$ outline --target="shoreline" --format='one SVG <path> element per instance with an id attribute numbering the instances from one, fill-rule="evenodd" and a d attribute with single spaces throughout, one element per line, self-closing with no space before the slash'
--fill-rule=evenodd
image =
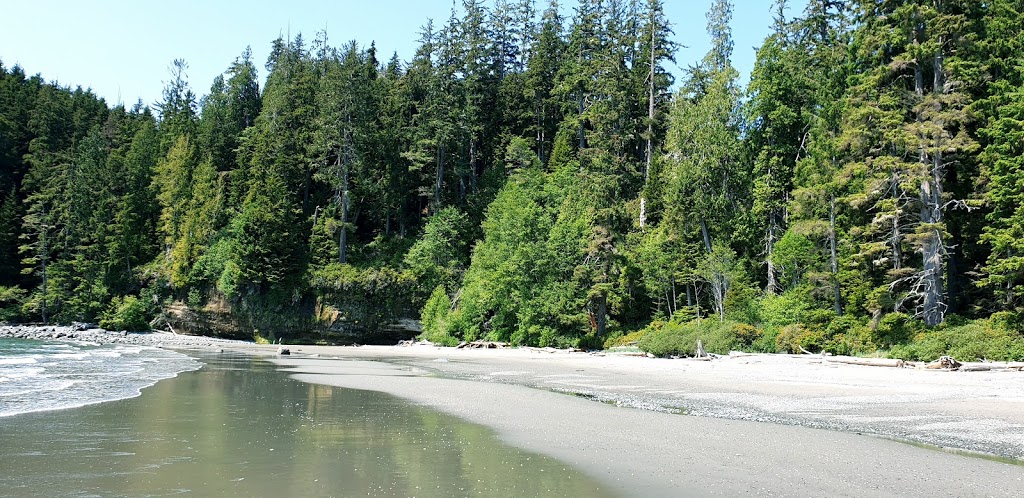
<path id="1" fill-rule="evenodd" d="M 992 456 L 1024 464 L 1024 374 L 1015 371 L 957 372 L 876 367 L 829 363 L 815 356 L 760 355 L 697 361 L 518 349 L 464 350 L 426 346 L 395 347 L 387 346 L 336 347 L 328 346 L 291 346 L 292 355 L 278 360 L 311 357 L 382 361 L 417 368 L 432 376 L 494 384 L 510 384 L 560 393 L 622 407 L 716 419 L 740 420 L 871 435 L 889 439 Z M 255 345 L 242 348 L 250 354 L 276 356 L 276 347 Z"/>
<path id="2" fill-rule="evenodd" d="M 813 358 L 778 355 L 748 356 L 707 361 L 676 360 L 529 349 L 459 349 L 428 346 L 288 346 L 292 355 L 278 356 L 278 346 L 158 333 L 130 338 L 170 349 L 231 352 L 266 358 L 292 377 L 303 382 L 387 393 L 492 428 L 507 443 L 566 462 L 628 495 L 742 493 L 858 495 L 927 495 L 955 489 L 967 495 L 1010 496 L 1024 485 L 1024 375 L 1016 372 L 948 372 L 830 364 Z M 133 334 L 109 333 L 124 340 Z"/>
<path id="3" fill-rule="evenodd" d="M 628 495 L 659 496 L 683 493 L 687 495 L 734 494 L 738 493 L 857 496 L 876 495 L 933 496 L 954 489 L 962 495 L 1011 496 L 1024 486 L 1024 466 L 928 449 L 892 440 L 846 432 L 779 424 L 694 416 L 683 416 L 649 410 L 632 410 L 514 383 L 451 378 L 409 360 L 409 354 L 388 358 L 384 350 L 378 359 L 350 353 L 338 359 L 319 357 L 292 357 L 269 359 L 299 381 L 347 388 L 385 392 L 493 428 L 507 443 L 563 460 Z M 429 360 L 443 366 L 479 360 L 479 355 Z M 493 366 L 507 366 L 509 362 L 487 357 L 484 362 Z"/>
<path id="4" fill-rule="evenodd" d="M 189 348 L 238 347 L 255 344 L 251 342 L 213 337 L 176 334 L 171 332 L 155 331 L 141 332 L 109 331 L 90 324 L 56 325 L 8 325 L 0 324 L 0 338 L 46 341 L 68 341 L 101 344 L 117 344 L 173 348 Z"/>

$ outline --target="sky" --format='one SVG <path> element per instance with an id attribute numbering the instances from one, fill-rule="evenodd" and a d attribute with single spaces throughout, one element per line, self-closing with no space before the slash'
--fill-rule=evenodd
<path id="1" fill-rule="evenodd" d="M 140 99 L 149 106 L 159 101 L 173 59 L 182 58 L 189 64 L 189 83 L 197 95 L 204 96 L 215 78 L 250 45 L 262 80 L 271 43 L 276 37 L 301 34 L 310 42 L 318 32 L 326 30 L 330 44 L 337 46 L 354 39 L 363 46 L 376 41 L 379 59 L 387 60 L 394 51 L 404 61 L 410 60 L 416 49 L 419 30 L 431 17 L 439 24 L 449 19 L 453 0 L 180 0 L 168 3 L 149 0 L 96 0 L 87 2 L 65 0 L 3 0 L 4 23 L 0 33 L 0 60 L 7 69 L 18 64 L 29 74 L 41 74 L 43 78 L 67 86 L 89 88 L 112 105 L 123 103 L 129 107 Z M 669 68 L 679 79 L 684 69 L 702 58 L 708 48 L 705 13 L 712 0 L 665 0 L 666 14 L 672 22 L 676 41 L 685 46 L 677 55 L 677 68 Z M 735 47 L 733 60 L 744 84 L 753 66 L 755 51 L 771 28 L 773 0 L 734 0 L 733 34 Z M 563 16 L 571 16 L 574 0 L 561 1 Z M 538 9 L 545 7 L 547 0 L 537 0 Z M 806 1 L 800 0 L 790 3 L 801 7 Z"/>

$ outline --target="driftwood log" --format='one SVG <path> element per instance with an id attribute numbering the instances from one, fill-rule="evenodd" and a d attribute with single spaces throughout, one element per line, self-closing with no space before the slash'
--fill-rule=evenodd
<path id="1" fill-rule="evenodd" d="M 928 364 L 923 368 L 930 369 L 958 370 L 961 368 L 962 364 L 955 359 L 949 356 L 943 356 L 938 359 Z"/>
<path id="2" fill-rule="evenodd" d="M 704 347 L 701 340 L 698 338 L 695 354 L 695 358 L 708 358 L 709 356 Z"/>
<path id="3" fill-rule="evenodd" d="M 968 363 L 963 363 L 959 369 L 959 371 L 969 372 L 978 371 L 1024 371 L 1024 362 L 993 363 L 991 362 L 972 362 Z"/>
<path id="4" fill-rule="evenodd" d="M 460 349 L 502 349 L 507 347 L 507 343 L 490 341 L 475 341 L 471 342 L 462 342 L 455 348 Z"/>
<path id="5" fill-rule="evenodd" d="M 827 362 L 832 363 L 848 364 L 866 366 L 901 368 L 912 367 L 913 365 L 900 359 L 874 358 L 864 358 L 845 356 L 825 356 L 821 357 Z"/>

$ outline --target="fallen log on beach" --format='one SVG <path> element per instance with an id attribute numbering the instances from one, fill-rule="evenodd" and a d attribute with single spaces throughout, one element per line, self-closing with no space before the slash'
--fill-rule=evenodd
<path id="1" fill-rule="evenodd" d="M 958 370 L 964 372 L 987 371 L 1024 371 L 1024 362 L 994 363 L 996 362 L 971 362 L 969 363 L 963 363 Z"/>
<path id="2" fill-rule="evenodd" d="M 938 359 L 924 366 L 924 368 L 929 369 L 959 370 L 962 365 L 960 362 L 950 356 L 943 356 Z"/>
<path id="3" fill-rule="evenodd" d="M 474 341 L 470 342 L 461 342 L 455 349 L 502 349 L 507 347 L 507 343 L 490 341 Z"/>
<path id="4" fill-rule="evenodd" d="M 845 356 L 823 356 L 824 361 L 831 363 L 849 364 L 854 365 L 899 368 L 904 368 L 911 367 L 914 365 L 901 359 L 873 358 L 864 358 Z"/>

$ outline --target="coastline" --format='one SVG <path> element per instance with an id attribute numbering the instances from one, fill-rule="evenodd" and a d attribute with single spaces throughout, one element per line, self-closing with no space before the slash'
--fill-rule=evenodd
<path id="1" fill-rule="evenodd" d="M 726 493 L 933 496 L 954 489 L 962 495 L 1011 496 L 1024 486 L 1024 461 L 1018 456 L 1024 447 L 1023 377 L 1018 373 L 975 372 L 959 373 L 813 363 L 811 358 L 773 356 L 702 362 L 525 350 L 461 350 L 423 346 L 401 347 L 342 347 L 292 346 L 291 356 L 276 356 L 276 348 L 250 345 L 248 353 L 274 356 L 271 361 L 303 382 L 388 393 L 495 429 L 509 443 L 566 461 L 626 493 L 652 496 L 683 492 L 694 495 Z M 1000 461 L 922 447 L 920 443 L 1005 457 Z M 669 413 L 665 406 L 682 400 L 684 405 L 687 416 Z"/>
<path id="2" fill-rule="evenodd" d="M 494 429 L 503 440 L 518 447 L 564 461 L 628 495 L 661 495 L 683 491 L 689 495 L 726 494 L 932 495 L 953 490 L 962 495 L 1011 496 L 1024 485 L 1024 375 L 1014 372 L 945 372 L 830 364 L 812 357 L 754 356 L 705 361 L 671 360 L 529 349 L 471 350 L 422 346 L 290 346 L 291 356 L 278 356 L 278 346 L 167 334 L 126 334 L 105 332 L 117 340 L 135 340 L 176 350 L 224 351 L 264 357 L 299 381 L 390 394 Z M 913 446 L 901 440 L 1004 456 L 1011 464 Z"/>

